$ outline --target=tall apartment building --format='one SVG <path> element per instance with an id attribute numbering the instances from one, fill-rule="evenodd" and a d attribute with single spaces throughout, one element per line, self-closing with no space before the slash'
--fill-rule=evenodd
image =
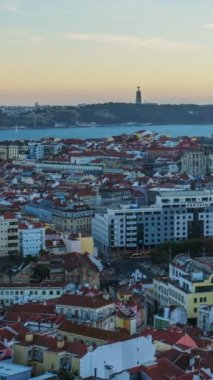
<path id="1" fill-rule="evenodd" d="M 12 213 L 6 212 L 2 215 L 0 215 L 0 256 L 7 256 L 14 255 L 18 254 L 18 222 L 14 215 Z"/>
<path id="2" fill-rule="evenodd" d="M 157 195 L 155 204 L 147 207 L 136 208 L 132 206 L 125 206 L 115 209 L 108 209 L 103 213 L 96 213 L 92 223 L 92 232 L 95 242 L 101 253 L 110 255 L 114 251 L 118 250 L 133 249 L 155 246 L 165 241 L 182 240 L 206 237 L 213 237 L 213 193 L 209 190 L 204 191 L 165 191 L 161 192 Z"/>
<path id="3" fill-rule="evenodd" d="M 188 256 L 183 254 L 178 256 L 169 264 L 169 276 L 168 281 L 162 281 L 162 278 L 155 279 L 153 297 L 155 299 L 158 309 L 167 306 L 176 305 L 185 308 L 188 320 L 194 323 L 198 316 L 201 305 L 213 305 L 213 272 L 212 268 L 213 260 L 212 258 L 205 257 L 194 259 L 192 259 Z M 148 302 L 150 293 L 148 292 Z"/>
<path id="4" fill-rule="evenodd" d="M 22 160 L 26 159 L 27 156 L 29 151 L 29 148 L 27 143 L 19 143 L 21 142 L 14 143 L 13 142 L 8 145 L 8 159 L 17 159 Z"/>
<path id="5" fill-rule="evenodd" d="M 46 157 L 53 156 L 60 152 L 61 148 L 61 144 L 56 144 L 52 143 L 52 144 L 37 143 L 33 142 L 35 143 L 29 143 L 29 158 L 39 160 L 37 159 L 42 159 Z"/>
<path id="6" fill-rule="evenodd" d="M 2 144 L 0 144 L 0 160 L 7 160 L 8 158 L 8 148 L 6 144 L 4 143 Z"/>
<path id="7" fill-rule="evenodd" d="M 45 249 L 45 231 L 44 226 L 40 223 L 39 222 L 31 223 L 32 224 L 25 222 L 24 223 L 20 223 L 18 227 L 19 243 L 19 248 L 20 254 L 24 257 L 25 257 L 29 255 L 33 256 L 37 256 L 42 249 Z"/>

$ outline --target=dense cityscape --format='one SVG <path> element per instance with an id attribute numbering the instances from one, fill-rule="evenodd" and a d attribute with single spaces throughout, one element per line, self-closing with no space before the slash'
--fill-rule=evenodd
<path id="1" fill-rule="evenodd" d="M 130 135 L 126 134 L 99 139 L 64 139 L 49 137 L 34 141 L 30 140 L 0 141 L 0 215 L 0 253 L 1 259 L 0 282 L 1 306 L 1 367 L 4 374 L 11 369 L 18 379 L 67 379 L 95 377 L 103 379 L 139 376 L 143 379 L 172 379 L 195 379 L 197 375 L 209 380 L 212 376 L 213 276 L 213 195 L 212 188 L 213 162 L 212 137 L 172 137 L 144 129 Z"/>
<path id="2" fill-rule="evenodd" d="M 213 51 L 213 0 L 59 0 L 0 0 L 0 212 L 0 380 L 213 380 L 213 78 L 212 73 Z"/>

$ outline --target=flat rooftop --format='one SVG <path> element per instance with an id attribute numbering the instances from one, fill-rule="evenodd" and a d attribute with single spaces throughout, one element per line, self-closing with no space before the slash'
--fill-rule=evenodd
<path id="1" fill-rule="evenodd" d="M 30 371 L 31 373 L 32 367 L 28 366 L 26 366 L 15 364 L 11 361 L 13 360 L 3 360 L 5 361 L 1 361 L 0 366 L 0 376 L 7 377 L 8 375 L 10 376 L 14 376 L 23 373 L 27 371 Z"/>

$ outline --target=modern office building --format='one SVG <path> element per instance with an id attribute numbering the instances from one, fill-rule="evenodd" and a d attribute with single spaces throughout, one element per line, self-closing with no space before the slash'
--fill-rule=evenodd
<path id="1" fill-rule="evenodd" d="M 209 190 L 203 191 L 160 191 L 156 197 L 156 201 L 154 205 L 138 208 L 134 206 L 125 206 L 115 209 L 108 209 L 103 213 L 96 213 L 92 223 L 92 232 L 95 242 L 101 253 L 109 256 L 118 250 L 133 249 L 141 249 L 155 246 L 166 241 L 173 241 L 202 238 L 203 237 L 208 238 L 213 237 L 213 193 Z"/>

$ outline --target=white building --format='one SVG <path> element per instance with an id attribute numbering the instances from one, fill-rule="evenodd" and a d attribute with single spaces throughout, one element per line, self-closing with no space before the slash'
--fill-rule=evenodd
<path id="1" fill-rule="evenodd" d="M 88 296 L 68 294 L 64 294 L 58 301 L 56 307 L 56 313 L 65 315 L 67 319 L 79 324 L 84 324 L 105 330 L 115 330 L 115 305 L 114 301 L 110 300 L 106 300 L 98 296 Z"/>
<path id="2" fill-rule="evenodd" d="M 181 158 L 181 171 L 188 174 L 189 175 L 196 176 L 205 175 L 207 172 L 207 156 L 204 150 L 195 150 L 193 151 L 189 151 L 185 152 L 183 156 Z"/>
<path id="3" fill-rule="evenodd" d="M 115 343 L 105 345 L 97 347 L 94 351 L 87 353 L 80 361 L 80 376 L 83 378 L 87 378 L 92 377 L 104 379 L 109 379 L 119 373 L 129 369 L 143 365 L 150 364 L 155 362 L 155 349 L 152 343 L 152 339 L 151 335 L 146 337 L 139 337 L 132 339 Z"/>
<path id="4" fill-rule="evenodd" d="M 195 322 L 198 317 L 198 311 L 201 305 L 205 304 L 206 306 L 213 304 L 213 272 L 212 267 L 213 259 L 210 257 L 200 257 L 192 260 L 188 255 L 183 254 L 175 257 L 175 259 L 169 264 L 169 278 L 164 280 L 163 278 L 155 278 L 154 283 L 153 290 L 147 293 L 147 302 L 150 302 L 150 305 L 154 304 L 155 308 L 159 309 L 168 306 L 178 306 L 185 309 L 189 321 Z"/>
<path id="5" fill-rule="evenodd" d="M 40 222 L 30 223 L 25 222 L 23 223 L 19 223 L 18 229 L 19 241 L 19 250 L 22 256 L 25 257 L 30 255 L 33 256 L 37 256 L 42 249 L 45 249 L 45 231 L 44 227 Z"/>
<path id="6" fill-rule="evenodd" d="M 25 303 L 31 301 L 37 301 L 41 302 L 47 300 L 59 297 L 64 293 L 64 285 L 60 283 L 55 283 L 45 282 L 38 284 L 10 284 L 0 284 L 0 304 L 3 304 L 7 306 L 14 304 L 14 303 L 19 304 Z"/>
<path id="7" fill-rule="evenodd" d="M 108 208 L 106 212 L 100 213 L 96 213 L 92 221 L 92 234 L 96 245 L 102 254 L 110 255 L 118 250 L 133 249 L 156 246 L 166 241 L 174 241 L 190 239 L 196 239 L 213 236 L 213 194 L 211 190 L 199 191 L 192 191 L 160 191 L 156 197 L 156 201 L 154 205 L 139 208 L 135 206 L 124 206 L 117 208 Z"/>
<path id="8" fill-rule="evenodd" d="M 213 331 L 213 305 L 209 305 L 201 304 L 198 310 L 198 316 L 197 323 L 197 327 L 205 331 Z"/>

